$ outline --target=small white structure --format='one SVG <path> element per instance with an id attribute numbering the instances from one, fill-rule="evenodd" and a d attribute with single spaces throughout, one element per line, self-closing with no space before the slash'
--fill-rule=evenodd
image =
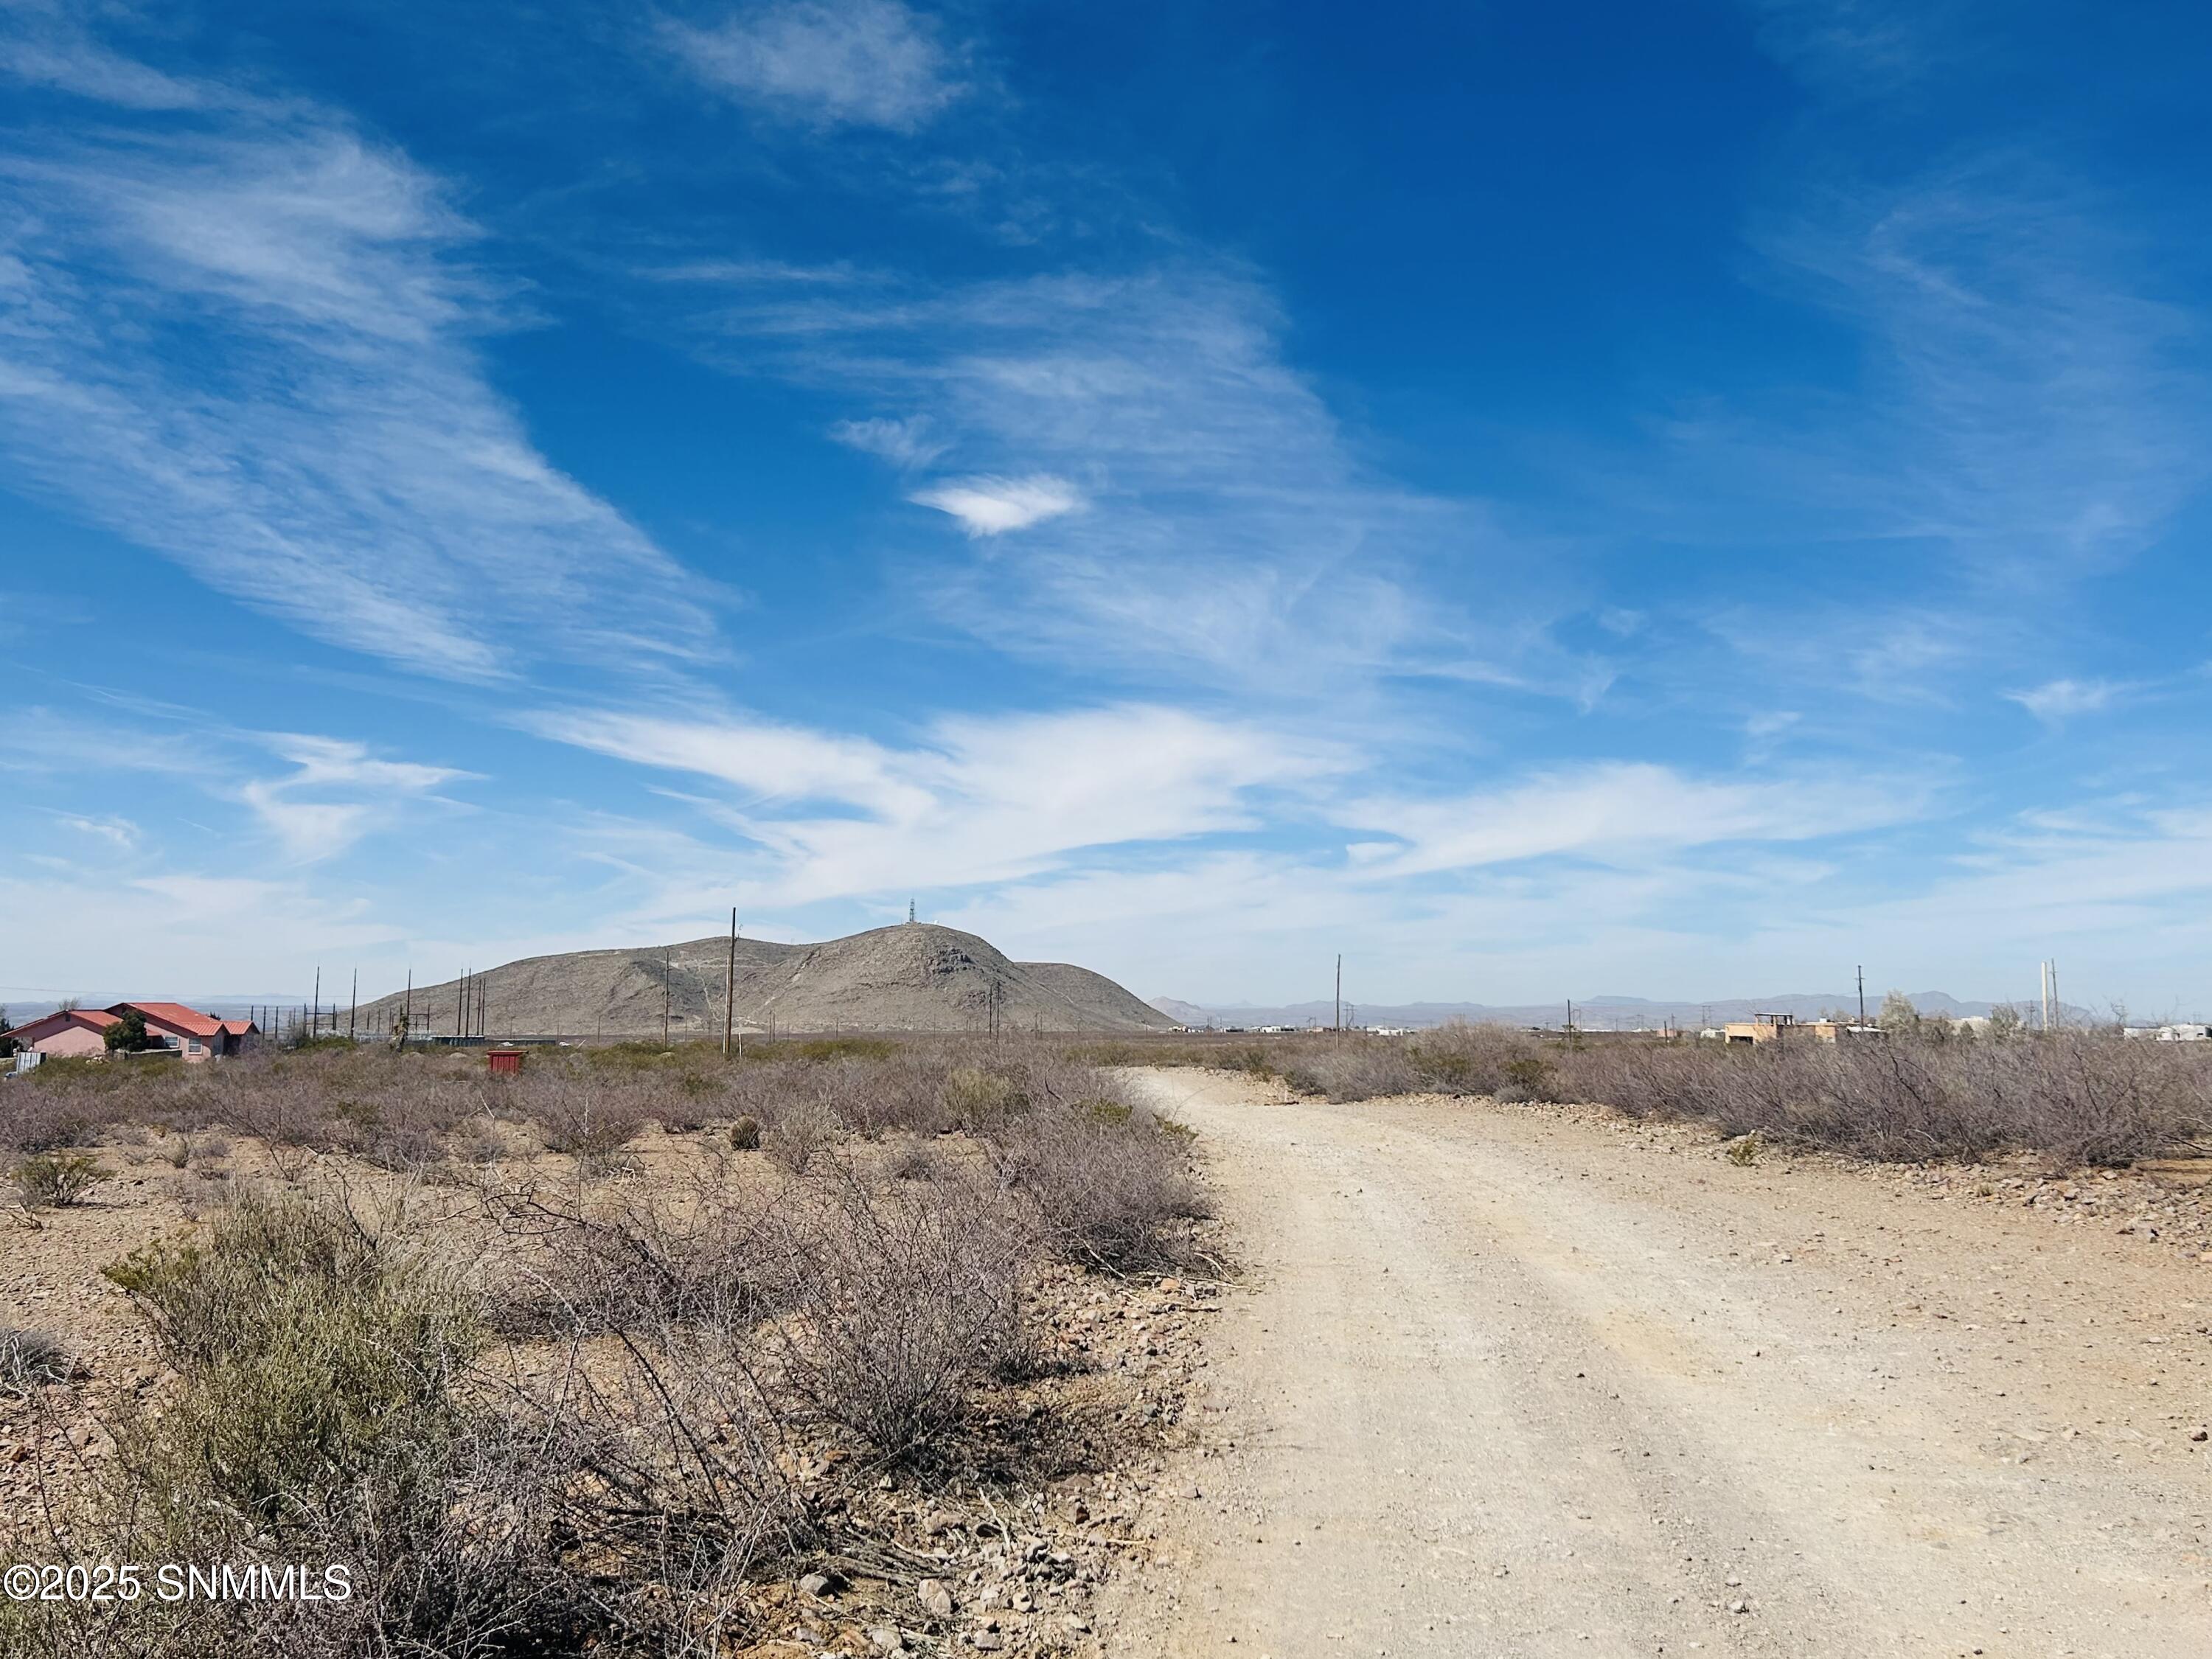
<path id="1" fill-rule="evenodd" d="M 2199 1042 L 2212 1041 L 2212 1027 L 2202 1023 L 2185 1022 L 2154 1027 L 2124 1027 L 2124 1036 L 2130 1040 L 2152 1040 L 2162 1042 Z"/>

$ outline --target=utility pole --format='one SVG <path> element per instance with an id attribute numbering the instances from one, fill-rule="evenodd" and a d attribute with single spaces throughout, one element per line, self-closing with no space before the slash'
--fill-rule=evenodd
<path id="1" fill-rule="evenodd" d="M 1861 964 L 1857 969 L 1858 1023 L 1863 1028 L 1866 1024 L 1863 969 Z"/>
<path id="2" fill-rule="evenodd" d="M 356 964 L 352 973 L 352 987 L 349 994 L 349 1041 L 356 1040 L 358 984 L 358 969 Z"/>
<path id="3" fill-rule="evenodd" d="M 315 969 L 314 981 L 314 1022 L 311 1028 L 311 1036 L 319 1035 L 319 963 Z"/>
<path id="4" fill-rule="evenodd" d="M 664 998 L 663 1043 L 664 1050 L 668 1049 L 671 1002 L 672 993 L 672 970 L 670 951 L 664 950 Z"/>
<path id="5" fill-rule="evenodd" d="M 734 1028 L 734 974 L 738 926 L 737 911 L 734 906 L 732 910 L 726 981 L 726 1021 L 722 1051 L 725 1060 L 732 1054 Z"/>
<path id="6" fill-rule="evenodd" d="M 1343 1027 L 1343 1010 L 1341 989 L 1342 967 L 1342 957 L 1340 952 L 1336 958 L 1335 969 L 1334 1010 L 1334 1029 L 1340 1032 Z"/>
<path id="7" fill-rule="evenodd" d="M 407 971 L 401 1032 L 401 1048 L 404 1053 L 409 1036 L 411 1033 L 411 965 Z"/>

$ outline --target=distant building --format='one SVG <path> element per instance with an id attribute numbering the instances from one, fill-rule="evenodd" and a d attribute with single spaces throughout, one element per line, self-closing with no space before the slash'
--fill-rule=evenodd
<path id="1" fill-rule="evenodd" d="M 1802 1021 L 1785 1012 L 1755 1013 L 1750 1020 L 1727 1022 L 1717 1034 L 1730 1044 L 1757 1044 L 1796 1039 L 1831 1043 L 1883 1035 L 1879 1027 L 1831 1019 Z M 1709 1028 L 1703 1035 L 1709 1036 L 1716 1034 Z"/>
<path id="2" fill-rule="evenodd" d="M 103 1010 L 59 1010 L 4 1033 L 21 1049 L 28 1049 L 50 1057 L 94 1057 L 106 1054 L 106 1031 L 128 1010 L 136 1010 L 143 1018 L 153 1050 L 175 1052 L 190 1063 L 236 1054 L 259 1030 L 251 1020 L 224 1020 L 169 1002 L 121 1002 Z"/>
<path id="3" fill-rule="evenodd" d="M 2154 1027 L 2130 1027 L 2124 1030 L 2124 1037 L 2133 1040 L 2152 1040 L 2164 1042 L 2197 1042 L 2212 1041 L 2212 1027 L 2202 1023 L 2179 1023 Z"/>

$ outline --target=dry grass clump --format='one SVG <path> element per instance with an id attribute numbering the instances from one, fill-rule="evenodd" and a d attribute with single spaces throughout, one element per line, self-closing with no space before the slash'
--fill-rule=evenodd
<path id="1" fill-rule="evenodd" d="M 0 1395 L 21 1396 L 41 1387 L 69 1382 L 77 1373 L 77 1363 L 59 1339 L 47 1331 L 0 1324 Z"/>

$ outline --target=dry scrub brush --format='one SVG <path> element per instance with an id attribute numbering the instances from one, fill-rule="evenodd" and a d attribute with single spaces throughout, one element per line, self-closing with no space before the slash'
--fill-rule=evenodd
<path id="1" fill-rule="evenodd" d="M 1730 1137 L 1758 1133 L 1768 1141 L 1895 1161 L 1986 1158 L 2012 1152 L 2041 1152 L 2063 1165 L 2112 1165 L 2162 1153 L 2212 1146 L 2212 1054 L 2197 1045 L 2129 1042 L 2111 1030 L 1970 1036 L 1935 1022 L 1875 1037 L 1828 1045 L 1809 1038 L 1749 1045 L 1609 1038 L 1573 1044 L 1500 1025 L 1450 1024 L 1407 1039 L 1326 1036 L 1286 1042 L 1270 1051 L 1275 1073 L 1299 1090 L 1346 1101 L 1420 1091 L 1490 1096 L 1505 1101 L 1571 1099 L 1608 1105 L 1629 1114 L 1705 1121 Z"/>
<path id="2" fill-rule="evenodd" d="M 617 1160 L 646 1127 L 721 1126 L 696 1139 L 689 1182 L 587 1182 L 489 1159 L 451 1200 L 475 1206 L 472 1257 L 411 1207 L 373 1224 L 337 1197 L 239 1195 L 195 1237 L 153 1244 L 112 1266 L 178 1377 L 155 1406 L 125 1403 L 106 1470 L 40 1547 L 44 1559 L 343 1563 L 354 1571 L 351 1601 L 27 1604 L 0 1607 L 0 1650 L 49 1656 L 155 1656 L 724 1652 L 754 1639 L 752 1586 L 827 1548 L 866 1549 L 817 1479 L 825 1444 L 873 1462 L 927 1460 L 975 1424 L 977 1394 L 1026 1369 L 1025 1301 L 1046 1253 L 1118 1272 L 1171 1259 L 1179 1221 L 1200 1210 L 1185 1135 L 1117 1100 L 1103 1076 L 1039 1046 L 837 1044 L 731 1065 L 549 1057 L 521 1080 L 489 1080 L 463 1059 L 334 1051 L 207 1068 L 204 1079 L 91 1079 L 0 1091 L 0 1131 L 18 1146 L 149 1126 L 183 1138 L 222 1124 L 287 1147 L 343 1153 L 403 1168 L 446 1157 L 453 1142 L 524 1140 L 592 1164 Z M 32 1340 L 3 1332 L 9 1378 L 44 1375 Z"/>
<path id="3" fill-rule="evenodd" d="M 2131 1042 L 2107 1032 L 2081 1032 L 1939 1040 L 1905 1033 L 1831 1046 L 1809 1041 L 1744 1046 L 1606 1044 L 1561 1057 L 1575 1095 L 1633 1114 L 1703 1119 L 1730 1136 L 1758 1132 L 1772 1141 L 1899 1161 L 1986 1158 L 2011 1152 L 2040 1152 L 2063 1165 L 2119 1165 L 2143 1157 L 2203 1146 L 2212 1139 L 2212 1058 L 2192 1045 Z"/>

